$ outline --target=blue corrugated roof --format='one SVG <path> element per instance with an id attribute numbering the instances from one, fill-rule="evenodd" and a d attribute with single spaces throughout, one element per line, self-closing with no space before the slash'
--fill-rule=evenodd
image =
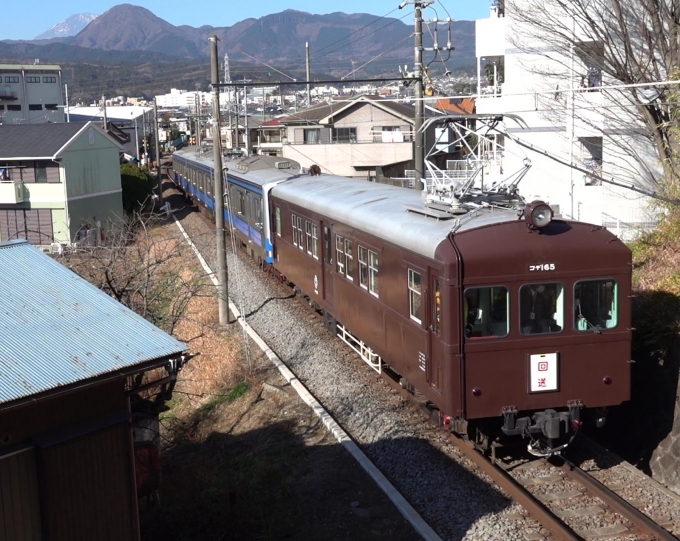
<path id="1" fill-rule="evenodd" d="M 178 354 L 188 348 L 48 256 L 23 241 L 0 242 L 0 404 L 131 367 L 138 364 Z"/>

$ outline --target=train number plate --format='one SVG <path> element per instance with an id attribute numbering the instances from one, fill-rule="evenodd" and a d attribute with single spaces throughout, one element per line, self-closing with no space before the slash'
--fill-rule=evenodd
<path id="1" fill-rule="evenodd" d="M 529 388 L 531 392 L 557 391 L 559 387 L 558 353 L 549 353 L 547 354 L 540 354 L 530 355 L 530 383 Z"/>
<path id="2" fill-rule="evenodd" d="M 528 268 L 530 272 L 542 271 L 552 271 L 556 270 L 556 264 L 554 263 L 542 263 L 538 264 L 528 265 Z"/>

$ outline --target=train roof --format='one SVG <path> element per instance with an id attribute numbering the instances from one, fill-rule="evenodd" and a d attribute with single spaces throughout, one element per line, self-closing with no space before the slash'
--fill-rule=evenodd
<path id="1" fill-rule="evenodd" d="M 458 216 L 426 206 L 420 192 L 399 187 L 331 175 L 300 176 L 278 184 L 272 190 L 273 196 L 318 213 L 434 260 L 436 249 L 452 231 L 460 232 L 486 225 L 518 220 L 517 212 L 499 207 L 486 207 Z"/>
<path id="2" fill-rule="evenodd" d="M 248 157 L 223 160 L 223 167 L 228 168 L 230 175 L 240 178 L 261 187 L 272 182 L 276 182 L 300 174 L 301 170 L 299 162 L 279 157 L 257 155 Z M 172 155 L 201 166 L 213 170 L 213 155 L 212 150 L 200 153 L 193 148 L 177 151 Z"/>

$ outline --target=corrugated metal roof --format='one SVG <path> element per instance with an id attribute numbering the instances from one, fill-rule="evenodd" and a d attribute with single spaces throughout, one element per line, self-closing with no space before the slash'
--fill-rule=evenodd
<path id="1" fill-rule="evenodd" d="M 0 244 L 0 366 L 0 404 L 41 393 L 56 388 L 132 367 L 144 362 L 168 357 L 186 351 L 187 347 L 113 299 L 59 263 L 23 241 L 12 241 Z"/>

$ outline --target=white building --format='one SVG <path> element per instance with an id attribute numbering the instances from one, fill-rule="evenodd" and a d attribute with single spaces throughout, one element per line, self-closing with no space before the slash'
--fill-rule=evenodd
<path id="1" fill-rule="evenodd" d="M 520 192 L 526 199 L 540 198 L 558 206 L 563 216 L 606 226 L 618 234 L 629 238 L 640 231 L 653 226 L 655 213 L 648 198 L 630 190 L 601 182 L 592 174 L 647 188 L 661 175 L 656 151 L 620 103 L 612 103 L 612 92 L 601 92 L 602 85 L 617 83 L 604 79 L 601 71 L 588 65 L 587 56 L 579 52 L 597 50 L 598 44 L 593 41 L 561 51 L 549 46 L 531 29 L 523 28 L 506 6 L 505 0 L 500 0 L 491 9 L 490 18 L 476 21 L 476 48 L 479 96 L 476 106 L 478 114 L 517 114 L 529 125 L 523 128 L 509 120 L 504 121 L 509 138 L 497 137 L 497 146 L 490 144 L 488 156 L 497 159 L 486 169 L 490 180 L 509 175 L 521 169 L 524 158 L 530 158 L 532 166 L 519 186 Z M 512 136 L 591 172 L 580 172 L 517 144 Z"/>
<path id="2" fill-rule="evenodd" d="M 187 108 L 193 111 L 197 108 L 209 107 L 212 103 L 212 94 L 208 92 L 182 90 L 173 88 L 170 93 L 161 95 L 155 97 L 158 107 L 179 108 Z"/>
<path id="3" fill-rule="evenodd" d="M 59 65 L 42 65 L 38 63 L 34 65 L 6 64 L 0 64 L 0 124 L 26 124 L 64 121 L 64 98 L 62 82 L 62 73 Z"/>

